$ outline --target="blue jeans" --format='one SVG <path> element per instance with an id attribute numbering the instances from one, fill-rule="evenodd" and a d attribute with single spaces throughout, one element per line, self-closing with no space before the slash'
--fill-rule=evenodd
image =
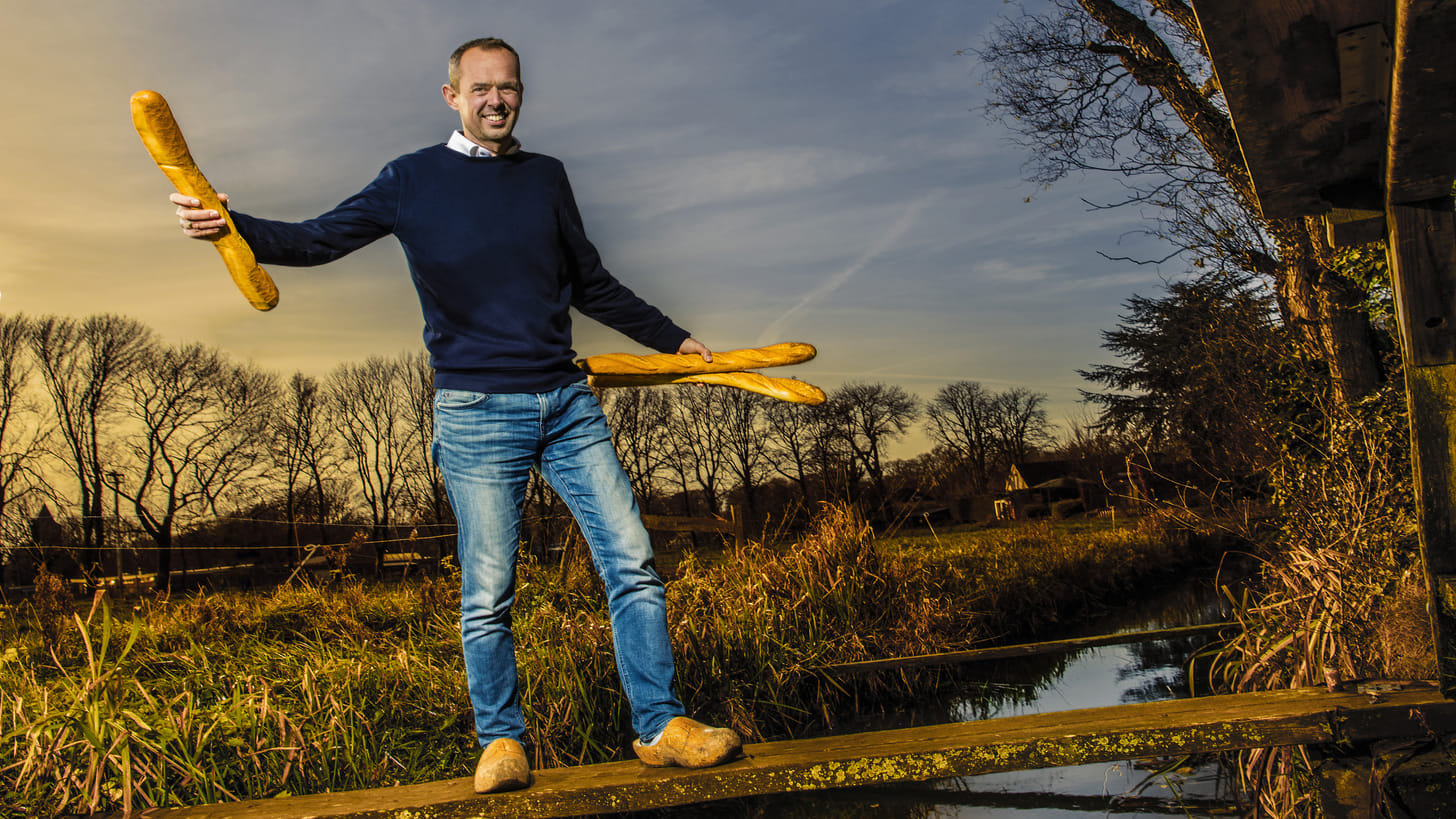
<path id="1" fill-rule="evenodd" d="M 446 389 L 437 389 L 434 400 L 435 436 L 432 449 L 458 523 L 458 553 L 462 574 L 461 631 L 468 686 L 481 746 L 503 736 L 521 740 L 526 730 L 520 704 L 511 617 L 523 503 L 530 469 L 535 467 L 567 505 L 579 524 L 605 587 L 619 677 L 631 707 L 633 728 L 640 738 L 654 738 L 670 719 L 685 712 L 674 691 L 674 666 L 667 632 L 665 594 L 629 481 L 616 456 L 605 417 L 586 383 L 578 382 L 551 392 L 490 394 Z"/>

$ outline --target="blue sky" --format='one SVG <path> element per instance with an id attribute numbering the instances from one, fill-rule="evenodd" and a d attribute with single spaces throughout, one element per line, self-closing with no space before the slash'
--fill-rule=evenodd
<path id="1" fill-rule="evenodd" d="M 450 50 L 474 36 L 502 36 L 522 53 L 526 97 L 517 133 L 527 149 L 563 158 L 589 230 L 612 272 L 716 350 L 794 340 L 816 344 L 820 358 L 789 373 L 829 389 L 854 380 L 892 382 L 926 398 L 957 379 L 1045 392 L 1053 421 L 1077 412 L 1078 369 L 1108 358 L 1098 345 L 1130 294 L 1155 294 L 1170 271 L 1105 260 L 1096 252 L 1136 253 L 1136 212 L 1090 211 L 1082 200 L 1116 198 L 1113 179 L 1072 179 L 1043 192 L 1019 179 L 1023 156 L 981 112 L 983 68 L 972 55 L 993 19 L 1014 6 L 961 0 L 766 2 L 421 2 L 279 0 L 107 3 L 9 2 L 0 64 L 12 97 L 0 148 L 0 311 L 81 315 L 108 310 L 142 319 L 170 340 L 202 340 L 279 372 L 325 373 L 339 362 L 419 348 L 421 320 L 397 244 L 387 239 L 326 268 L 270 270 L 282 293 L 278 309 L 259 314 L 237 292 L 210 246 L 182 239 L 165 198 L 170 189 L 131 130 L 129 94 L 147 87 L 166 95 L 202 169 L 239 211 L 297 220 L 318 214 L 362 187 L 392 157 L 444 139 L 459 122 L 438 93 Z M 579 318 L 576 333 L 578 353 L 642 352 L 624 337 Z"/>

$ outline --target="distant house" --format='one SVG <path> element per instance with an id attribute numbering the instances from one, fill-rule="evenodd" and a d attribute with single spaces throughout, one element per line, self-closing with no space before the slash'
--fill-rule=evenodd
<path id="1" fill-rule="evenodd" d="M 1086 479 L 1079 474 L 1080 466 L 1077 462 L 1064 460 L 1051 460 L 1012 464 L 1004 485 L 1014 517 L 1020 519 L 1049 516 L 1062 517 L 1107 507 L 1107 493 L 1100 482 Z"/>
<path id="2" fill-rule="evenodd" d="M 1064 460 L 1050 460 L 1012 464 L 1005 482 L 1005 491 L 1009 493 L 1033 488 L 1040 484 L 1059 479 L 1075 476 L 1078 470 L 1075 462 Z"/>

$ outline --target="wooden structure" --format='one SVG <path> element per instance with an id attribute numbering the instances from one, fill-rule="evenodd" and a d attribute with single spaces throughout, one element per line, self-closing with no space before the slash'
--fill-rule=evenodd
<path id="1" fill-rule="evenodd" d="M 1323 218 L 1330 243 L 1340 247 L 1385 238 L 1404 351 L 1423 557 L 1433 599 L 1432 613 L 1442 692 L 1456 696 L 1456 369 L 1456 220 L 1451 193 L 1456 176 L 1456 79 L 1447 50 L 1456 38 L 1456 2 L 1433 0 L 1191 0 L 1264 215 L 1272 219 L 1298 217 Z"/>
<path id="2" fill-rule="evenodd" d="M 473 795 L 470 777 L 406 786 L 144 812 L 146 819 L 291 819 L 341 817 L 364 819 L 482 819 L 489 817 L 560 817 L 664 807 L 742 796 L 926 780 L 1016 770 L 1189 753 L 1193 749 L 1211 752 L 1286 745 L 1366 741 L 1456 731 L 1456 703 L 1446 701 L 1430 683 L 1418 683 L 1386 693 L 1331 693 L 1320 687 L 1128 705 L 745 746 L 745 757 L 716 768 L 697 770 L 647 768 L 634 761 L 542 770 L 527 790 L 483 796 Z"/>
<path id="3" fill-rule="evenodd" d="M 645 528 L 652 531 L 665 531 L 677 533 L 704 533 L 731 536 L 735 545 L 741 547 L 747 543 L 745 523 L 734 508 L 729 507 L 730 518 L 726 520 L 718 517 L 685 517 L 642 513 L 641 517 Z"/>
<path id="4" fill-rule="evenodd" d="M 1212 637 L 1237 630 L 1238 624 L 1232 621 L 1202 625 L 1176 627 L 1151 631 L 1125 632 L 1036 643 L 1001 646 L 935 654 L 861 661 L 824 666 L 813 669 L 818 674 L 829 676 L 843 676 L 893 670 L 1023 658 L 1051 653 L 1080 651 L 1089 648 L 1138 642 L 1198 637 Z"/>

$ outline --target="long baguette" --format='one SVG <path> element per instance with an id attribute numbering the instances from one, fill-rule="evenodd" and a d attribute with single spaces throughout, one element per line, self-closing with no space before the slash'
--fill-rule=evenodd
<path id="1" fill-rule="evenodd" d="M 759 348 L 755 348 L 713 353 L 713 362 L 706 362 L 696 355 L 663 354 L 645 355 L 619 354 L 605 354 L 590 356 L 576 362 L 588 374 L 600 375 L 696 374 L 729 372 L 802 363 L 813 359 L 818 351 L 808 343 L 786 342 Z"/>
<path id="2" fill-rule="evenodd" d="M 720 373 L 673 374 L 669 373 L 630 375 L 588 375 L 588 382 L 591 386 L 603 388 L 622 387 L 636 387 L 683 383 L 706 383 L 739 388 L 789 402 L 811 405 L 822 404 L 826 399 L 825 393 L 818 387 L 795 379 L 770 377 L 751 372 L 724 372 Z"/>
<path id="3" fill-rule="evenodd" d="M 134 126 L 152 158 L 180 193 L 198 199 L 204 208 L 215 210 L 227 221 L 227 229 L 212 241 L 238 288 L 256 309 L 265 311 L 273 308 L 278 302 L 278 290 L 268 273 L 258 265 L 252 250 L 238 233 L 231 217 L 214 190 L 195 163 L 167 102 L 158 92 L 143 89 L 131 96 L 131 109 Z"/>

